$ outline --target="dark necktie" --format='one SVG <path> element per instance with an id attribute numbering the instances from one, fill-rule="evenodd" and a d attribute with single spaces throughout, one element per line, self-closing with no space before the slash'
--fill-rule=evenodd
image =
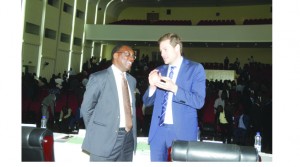
<path id="1" fill-rule="evenodd" d="M 162 106 L 162 110 L 159 122 L 159 126 L 163 126 L 165 117 L 167 104 L 168 100 L 168 97 L 169 91 L 165 91 L 164 96 L 164 98 Z M 171 69 L 169 74 L 169 78 L 172 79 L 173 77 L 174 71 L 173 71 L 175 67 L 176 66 L 171 66 Z"/>
<path id="2" fill-rule="evenodd" d="M 132 128 L 132 116 L 131 111 L 130 100 L 128 86 L 127 81 L 124 76 L 124 74 L 122 74 L 122 87 L 123 101 L 124 105 L 125 119 L 125 128 L 127 132 Z"/>

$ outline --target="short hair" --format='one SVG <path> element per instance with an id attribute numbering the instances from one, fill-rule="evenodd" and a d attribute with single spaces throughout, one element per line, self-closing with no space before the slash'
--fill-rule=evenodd
<path id="1" fill-rule="evenodd" d="M 163 41 L 167 40 L 171 40 L 170 41 L 171 46 L 175 47 L 178 43 L 180 46 L 180 53 L 182 53 L 183 45 L 181 39 L 177 34 L 173 33 L 168 33 L 166 34 L 165 34 L 159 38 L 158 43 L 159 44 Z"/>
<path id="2" fill-rule="evenodd" d="M 115 52 L 116 54 L 117 50 L 118 52 L 119 50 L 123 45 L 124 44 L 120 44 L 116 45 L 112 50 L 111 55 L 111 60 L 113 60 L 113 56 Z"/>

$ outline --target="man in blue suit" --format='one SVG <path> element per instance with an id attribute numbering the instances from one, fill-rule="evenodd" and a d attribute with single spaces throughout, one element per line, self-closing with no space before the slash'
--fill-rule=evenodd
<path id="1" fill-rule="evenodd" d="M 199 63 L 194 62 L 187 59 L 182 56 L 182 43 L 180 38 L 177 34 L 171 33 L 167 33 L 158 40 L 160 52 L 165 64 L 151 71 L 148 77 L 149 83 L 149 87 L 143 96 L 143 101 L 145 106 L 149 106 L 154 105 L 148 140 L 150 145 L 151 157 L 151 161 L 168 161 L 168 149 L 174 140 L 196 141 L 198 128 L 197 109 L 200 109 L 204 105 L 205 97 L 205 86 L 206 76 L 203 66 Z"/>

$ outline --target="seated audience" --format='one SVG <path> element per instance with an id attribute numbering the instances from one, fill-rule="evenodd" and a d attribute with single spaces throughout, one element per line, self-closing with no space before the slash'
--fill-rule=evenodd
<path id="1" fill-rule="evenodd" d="M 72 109 L 66 106 L 64 106 L 61 111 L 60 114 L 59 121 L 59 125 L 61 132 L 70 132 L 71 129 L 70 125 L 70 121 L 72 117 Z"/>

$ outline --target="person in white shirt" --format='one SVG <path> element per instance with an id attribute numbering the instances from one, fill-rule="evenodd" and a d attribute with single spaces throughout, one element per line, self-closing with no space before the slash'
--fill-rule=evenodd
<path id="1" fill-rule="evenodd" d="M 220 96 L 219 94 L 219 98 L 216 99 L 214 105 L 214 114 L 216 114 L 217 110 L 217 108 L 220 104 L 224 109 L 225 105 L 225 100 L 228 99 L 227 91 L 222 91 Z"/>

